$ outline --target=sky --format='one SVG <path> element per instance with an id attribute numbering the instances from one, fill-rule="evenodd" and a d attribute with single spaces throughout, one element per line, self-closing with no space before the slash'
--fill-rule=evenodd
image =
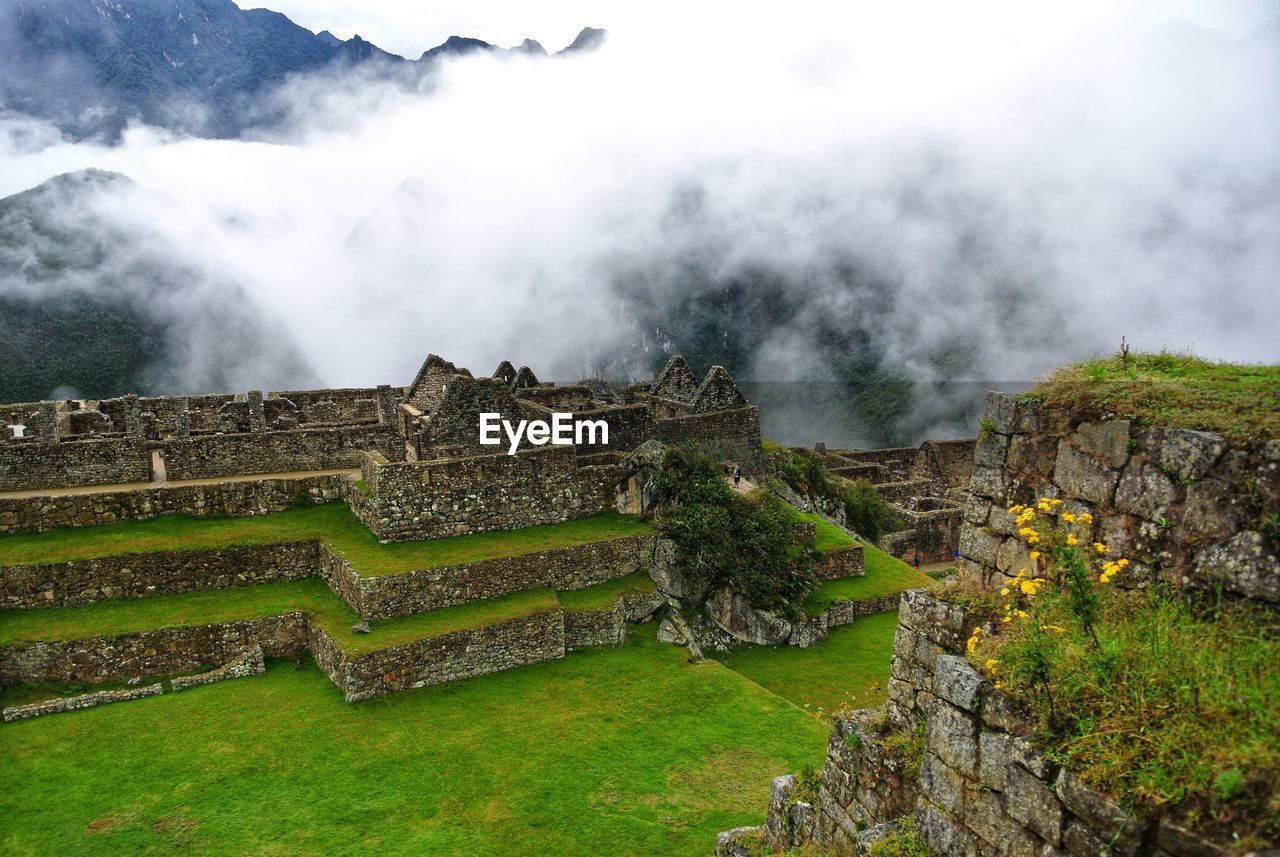
<path id="1" fill-rule="evenodd" d="M 652 354 L 677 346 L 643 323 L 637 304 L 671 305 L 765 271 L 800 308 L 752 341 L 747 375 L 767 381 L 819 377 L 840 350 L 814 344 L 814 330 L 848 330 L 850 344 L 868 340 L 895 372 L 921 381 L 1028 382 L 1056 364 L 1115 349 L 1123 335 L 1140 350 L 1190 349 L 1218 359 L 1279 363 L 1280 131 L 1278 38 L 1241 38 L 1280 11 L 1275 2 L 848 4 L 833 22 L 830 3 L 748 4 L 436 4 L 282 0 L 272 6 L 311 28 L 353 33 L 412 57 L 456 32 L 507 45 L 532 36 L 554 51 L 585 25 L 606 27 L 610 37 L 601 51 L 567 60 L 475 56 L 448 62 L 420 88 L 408 90 L 360 77 L 294 79 L 273 96 L 290 119 L 253 140 L 197 140 L 135 126 L 118 147 L 60 141 L 55 133 L 0 122 L 0 195 L 30 187 L 57 173 L 89 167 L 121 171 L 155 194 L 114 201 L 125 221 L 149 225 L 176 254 L 241 282 L 261 310 L 298 341 L 320 377 L 333 386 L 406 382 L 429 350 L 485 373 L 505 358 L 563 379 L 592 373 L 597 357 L 622 343 Z"/>
<path id="2" fill-rule="evenodd" d="M 671 31 L 687 26 L 695 5 L 708 9 L 727 31 L 753 15 L 740 4 L 671 2 L 663 0 L 641 4 L 611 0 L 557 0 L 532 4 L 518 0 L 471 0 L 423 4 L 417 0 L 273 0 L 269 7 L 318 32 L 327 29 L 344 39 L 357 34 L 389 51 L 413 58 L 452 35 L 470 36 L 508 47 L 532 37 L 552 51 L 567 45 L 584 26 Z M 1107 19 L 1119 26 L 1150 26 L 1175 17 L 1239 37 L 1280 11 L 1277 0 L 1126 0 L 1122 3 L 1086 0 L 1058 6 L 1069 7 L 1071 19 Z M 1050 4 L 1017 2 L 864 4 L 786 4 L 762 21 L 768 29 L 775 22 L 768 19 L 792 15 L 807 6 L 806 16 L 822 27 L 841 26 L 841 16 L 850 23 L 898 17 L 919 30 L 922 17 L 940 13 L 945 6 L 960 7 L 961 17 L 994 21 L 1027 11 L 1049 24 L 1064 17 L 1050 9 Z M 241 8 L 256 8 L 250 0 L 238 0 Z"/>

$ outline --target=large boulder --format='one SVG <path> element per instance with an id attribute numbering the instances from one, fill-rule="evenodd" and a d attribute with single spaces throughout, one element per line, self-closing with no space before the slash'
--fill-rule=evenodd
<path id="1" fill-rule="evenodd" d="M 707 611 L 712 620 L 723 630 L 738 640 L 755 644 L 772 645 L 785 643 L 793 632 L 792 622 L 767 611 L 757 611 L 746 599 L 726 587 L 715 592 L 707 602 Z"/>

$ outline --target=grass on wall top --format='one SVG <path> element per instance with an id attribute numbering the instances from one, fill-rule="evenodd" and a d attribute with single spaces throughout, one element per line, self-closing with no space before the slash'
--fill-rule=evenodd
<path id="1" fill-rule="evenodd" d="M 1127 370 L 1119 354 L 1059 368 L 1025 394 L 1052 407 L 1061 407 L 1093 418 L 1105 415 L 1166 427 L 1218 432 L 1238 446 L 1255 440 L 1280 438 L 1280 366 L 1216 363 L 1185 354 L 1129 354 Z"/>
<path id="2" fill-rule="evenodd" d="M 488 532 L 428 541 L 381 544 L 344 503 L 334 503 L 323 506 L 299 508 L 275 514 L 245 518 L 199 518 L 176 516 L 82 528 L 66 528 L 40 533 L 0 536 L 0 566 L 48 564 L 118 555 L 164 551 L 199 550 L 320 540 L 346 559 L 357 572 L 366 577 L 445 567 L 654 533 L 652 524 L 647 520 L 611 512 L 565 522 L 513 530 Z"/>
<path id="3" fill-rule="evenodd" d="M 815 535 L 814 548 L 819 553 L 827 553 L 841 550 L 855 546 L 857 542 L 854 537 L 839 527 L 829 522 L 814 512 L 803 512 L 796 510 L 793 515 L 798 522 L 811 523 L 815 524 Z"/>

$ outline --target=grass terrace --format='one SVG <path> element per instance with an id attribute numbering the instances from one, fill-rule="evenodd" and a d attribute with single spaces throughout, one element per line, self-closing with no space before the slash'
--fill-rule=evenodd
<path id="1" fill-rule="evenodd" d="M 1118 354 L 1059 368 L 1024 395 L 1054 407 L 1062 407 L 1090 416 L 1109 414 L 1147 424 L 1218 432 L 1235 444 L 1280 437 L 1280 366 L 1250 365 L 1210 362 L 1190 355 L 1165 353 L 1129 355 L 1127 370 Z"/>
<path id="2" fill-rule="evenodd" d="M 566 612 L 590 612 L 609 610 L 622 596 L 655 592 L 656 587 L 652 579 L 646 572 L 636 572 L 630 575 L 582 589 L 558 591 L 556 595 L 560 604 Z"/>
<path id="3" fill-rule="evenodd" d="M 863 541 L 865 575 L 825 581 L 809 595 L 803 604 L 803 608 L 809 616 L 819 616 L 836 600 L 863 601 L 894 595 L 909 589 L 926 588 L 936 585 L 936 581 L 894 557 Z"/>
<path id="4" fill-rule="evenodd" d="M 200 518 L 175 516 L 92 527 L 60 529 L 42 533 L 0 536 L 0 566 L 54 563 L 137 553 L 210 549 L 319 540 L 344 557 L 358 573 L 368 577 L 445 567 L 654 533 L 650 521 L 612 512 L 550 525 L 417 542 L 381 544 L 343 503 L 294 509 L 277 514 L 245 518 Z"/>
<path id="5" fill-rule="evenodd" d="M 859 544 L 854 537 L 839 527 L 829 522 L 814 512 L 802 512 L 796 509 L 794 516 L 797 522 L 811 523 L 815 524 L 815 537 L 814 548 L 820 553 L 827 553 L 842 550 Z"/>
<path id="6" fill-rule="evenodd" d="M 316 577 L 298 580 L 200 591 L 142 599 L 114 600 L 66 608 L 0 611 L 0 645 L 15 645 L 121 635 L 157 629 L 225 623 L 298 612 L 306 613 L 351 656 L 464 630 L 485 627 L 516 618 L 557 611 L 561 603 L 551 588 L 537 588 L 393 619 L 371 621 L 371 634 L 352 634 L 350 626 L 360 621 L 356 613 Z M 583 603 L 599 597 L 586 590 L 576 596 Z"/>

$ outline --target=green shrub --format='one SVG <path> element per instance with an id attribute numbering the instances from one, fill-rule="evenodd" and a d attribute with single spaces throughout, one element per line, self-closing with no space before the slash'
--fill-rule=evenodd
<path id="1" fill-rule="evenodd" d="M 776 496 L 761 491 L 745 496 L 734 493 L 725 483 L 719 464 L 690 446 L 672 448 L 665 455 L 661 472 L 651 481 L 664 505 L 657 517 L 658 528 L 677 545 L 677 560 L 691 575 L 716 587 L 727 585 L 759 609 L 779 609 L 791 613 L 814 582 L 808 567 L 813 543 L 797 544 L 792 509 Z"/>
<path id="2" fill-rule="evenodd" d="M 858 480 L 849 487 L 843 489 L 842 498 L 848 527 L 868 540 L 875 542 L 893 525 L 894 515 L 888 503 L 868 480 Z"/>
<path id="3" fill-rule="evenodd" d="M 889 505 L 870 482 L 861 479 L 850 484 L 845 480 L 831 476 L 817 453 L 801 449 L 793 450 L 766 442 L 766 459 L 771 478 L 777 478 L 797 494 L 819 498 L 844 508 L 848 527 L 869 540 L 874 542 L 895 525 L 895 517 Z"/>

